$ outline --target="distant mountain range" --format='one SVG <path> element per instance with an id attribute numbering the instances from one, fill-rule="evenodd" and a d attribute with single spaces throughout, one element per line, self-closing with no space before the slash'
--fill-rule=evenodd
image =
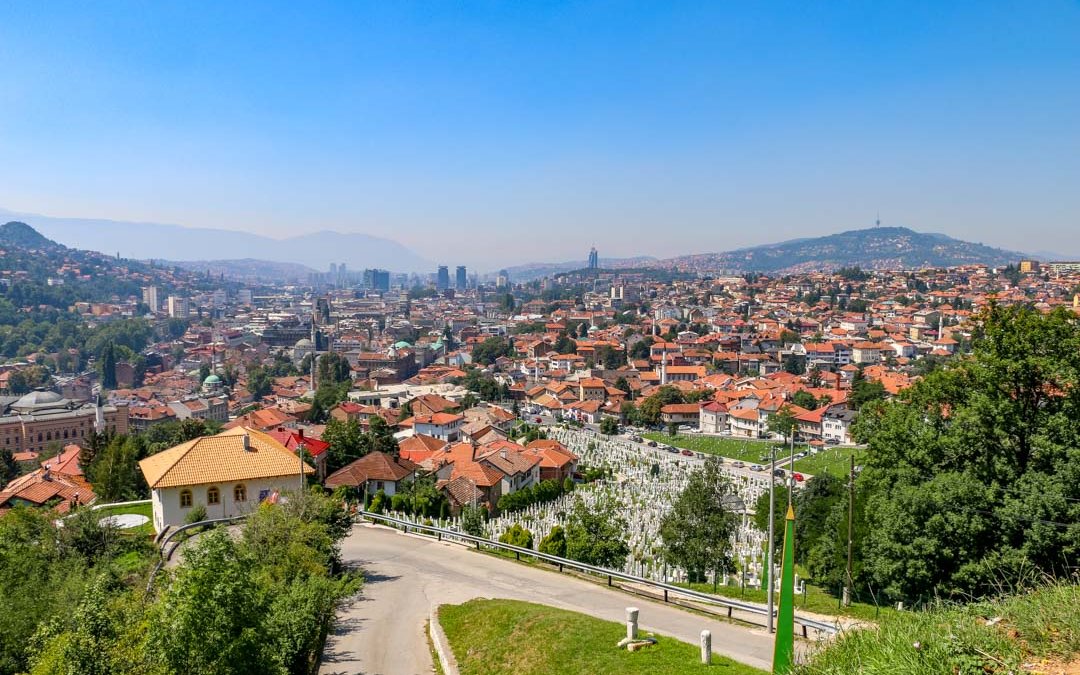
<path id="1" fill-rule="evenodd" d="M 175 225 L 94 219 L 62 218 L 0 210 L 0 219 L 24 221 L 45 236 L 73 248 L 93 250 L 135 259 L 193 261 L 248 259 L 297 264 L 323 271 L 332 263 L 344 263 L 353 270 L 376 267 L 402 272 L 421 272 L 434 270 L 434 265 L 396 241 L 364 234 L 324 231 L 282 239 L 275 239 L 251 233 L 218 229 L 189 228 Z"/>
<path id="2" fill-rule="evenodd" d="M 980 263 L 999 267 L 1015 262 L 1029 255 L 951 238 L 943 234 L 920 233 L 904 227 L 876 227 L 839 233 L 815 238 L 806 238 L 718 253 L 688 255 L 657 261 L 656 265 L 692 271 L 723 273 L 763 272 L 770 273 L 794 273 L 814 271 L 829 271 L 844 267 L 858 266 L 864 269 L 910 269 L 953 266 Z"/>
<path id="3" fill-rule="evenodd" d="M 302 264 L 251 259 L 226 259 L 220 260 L 181 261 L 155 260 L 156 264 L 178 268 L 202 274 L 209 273 L 212 278 L 222 275 L 228 279 L 251 282 L 307 282 L 309 273 L 317 271 Z"/>

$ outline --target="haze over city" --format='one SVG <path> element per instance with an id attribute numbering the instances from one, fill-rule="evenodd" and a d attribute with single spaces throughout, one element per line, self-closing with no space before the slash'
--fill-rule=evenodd
<path id="1" fill-rule="evenodd" d="M 1010 249 L 1076 255 L 1080 190 L 1080 4 L 1062 1 L 1035 3 L 776 3 L 736 6 L 674 2 L 481 4 L 375 3 L 72 4 L 4 3 L 0 17 L 0 208 L 52 216 L 147 221 L 246 231 L 280 238 L 324 230 L 359 232 L 395 240 L 428 260 L 488 270 L 521 262 L 581 259 L 589 244 L 598 243 L 604 256 L 670 255 L 715 251 L 871 226 L 876 220 Z"/>

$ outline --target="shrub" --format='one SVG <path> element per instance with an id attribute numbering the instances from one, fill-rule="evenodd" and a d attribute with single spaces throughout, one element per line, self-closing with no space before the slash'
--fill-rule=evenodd
<path id="1" fill-rule="evenodd" d="M 542 539 L 539 545 L 538 549 L 541 553 L 561 557 L 566 557 L 566 542 L 564 529 L 560 526 L 556 525 L 547 536 Z"/>
<path id="2" fill-rule="evenodd" d="M 523 548 L 532 549 L 533 543 L 533 536 L 531 532 L 523 527 L 519 524 L 514 524 L 511 528 L 502 534 L 499 538 L 499 542 Z"/>

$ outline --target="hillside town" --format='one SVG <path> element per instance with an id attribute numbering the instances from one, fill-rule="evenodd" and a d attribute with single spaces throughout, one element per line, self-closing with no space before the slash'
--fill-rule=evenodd
<path id="1" fill-rule="evenodd" d="M 813 453 L 829 446 L 853 445 L 852 426 L 866 402 L 893 397 L 971 346 L 977 313 L 992 304 L 1080 310 L 1080 273 L 1075 266 L 1024 261 L 999 269 L 978 265 L 941 269 L 866 271 L 856 268 L 782 276 L 661 276 L 649 270 L 602 270 L 594 248 L 578 270 L 519 284 L 502 273 L 483 281 L 459 265 L 452 280 L 445 266 L 414 286 L 391 286 L 389 273 L 375 269 L 351 274 L 336 265 L 306 286 L 221 284 L 184 274 L 113 262 L 113 281 L 145 284 L 125 297 L 78 299 L 65 308 L 92 330 L 137 322 L 139 338 L 121 351 L 115 341 L 96 343 L 97 353 L 77 348 L 12 352 L 0 367 L 0 448 L 17 468 L 0 493 L 0 513 L 20 503 L 66 510 L 97 498 L 78 466 L 92 435 L 152 434 L 158 426 L 196 421 L 211 429 L 248 430 L 292 453 L 302 450 L 319 482 L 392 497 L 404 481 L 431 475 L 453 514 L 473 502 L 496 514 L 500 498 L 544 481 L 574 478 L 579 457 L 556 441 L 524 436 L 529 423 L 571 423 L 610 433 L 657 430 L 744 439 L 791 438 Z M 46 286 L 77 289 L 84 276 L 69 253 L 49 259 L 58 267 L 42 272 Z M 381 452 L 363 456 L 342 428 L 385 437 Z M 30 273 L 8 269 L 0 283 L 17 289 Z M 188 494 L 185 504 L 222 503 Z M 182 521 L 157 514 L 157 527 Z M 776 422 L 782 417 L 792 428 L 789 435 Z"/>

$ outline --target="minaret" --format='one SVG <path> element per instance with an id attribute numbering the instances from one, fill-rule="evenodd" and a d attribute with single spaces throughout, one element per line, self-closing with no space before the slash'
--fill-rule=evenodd
<path id="1" fill-rule="evenodd" d="M 667 357 L 666 346 L 662 352 L 661 375 L 661 386 L 662 386 L 667 384 L 667 374 L 666 367 Z"/>
<path id="2" fill-rule="evenodd" d="M 96 398 L 95 415 L 95 432 L 98 434 L 103 434 L 105 430 L 105 424 L 104 413 L 102 403 L 102 398 L 100 392 L 99 392 Z"/>

